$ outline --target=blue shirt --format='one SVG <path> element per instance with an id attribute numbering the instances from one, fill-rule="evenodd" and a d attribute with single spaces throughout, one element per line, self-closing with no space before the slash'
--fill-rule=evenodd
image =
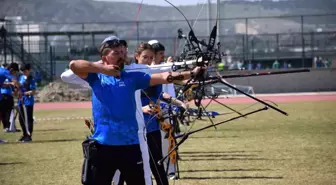
<path id="1" fill-rule="evenodd" d="M 10 73 L 7 69 L 3 68 L 0 68 L 0 86 L 1 88 L 4 83 L 6 79 L 11 80 L 12 78 L 11 74 Z M 0 101 L 2 98 L 2 96 L 0 92 Z"/>
<path id="2" fill-rule="evenodd" d="M 136 117 L 136 112 L 135 91 L 139 89 L 143 89 L 148 87 L 150 83 L 150 75 L 139 72 L 130 72 L 128 73 L 123 71 L 120 78 L 98 73 L 89 73 L 87 78 L 85 80 L 88 82 L 92 89 L 92 108 L 95 131 L 91 138 L 98 141 L 98 143 L 105 145 L 115 145 L 119 146 L 124 145 L 130 145 L 139 144 L 138 131 L 138 125 Z"/>
<path id="3" fill-rule="evenodd" d="M 12 95 L 12 91 L 13 91 L 11 86 L 6 86 L 8 87 L 1 87 L 1 94 Z M 6 82 L 10 82 L 10 81 L 8 78 L 4 81 Z"/>
<path id="4" fill-rule="evenodd" d="M 162 97 L 162 85 L 158 85 L 150 87 L 149 87 L 141 91 L 141 98 L 142 106 L 146 106 L 149 105 L 150 101 L 153 101 L 153 103 L 156 103 L 158 99 L 161 99 Z M 155 131 L 160 130 L 160 126 L 159 122 L 155 116 L 156 115 L 152 115 L 145 113 L 144 114 L 144 120 L 147 133 L 149 133 Z"/>
<path id="5" fill-rule="evenodd" d="M 19 97 L 18 104 L 21 105 L 22 103 L 27 106 L 33 106 L 34 104 L 34 95 L 24 95 L 25 92 L 33 90 L 36 90 L 36 84 L 35 79 L 31 76 L 27 78 L 26 76 L 22 75 L 18 78 L 18 80 L 20 85 L 19 90 L 19 92 L 22 96 Z"/>

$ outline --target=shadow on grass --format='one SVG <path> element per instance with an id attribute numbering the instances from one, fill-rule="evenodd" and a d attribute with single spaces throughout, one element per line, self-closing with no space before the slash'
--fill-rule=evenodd
<path id="1" fill-rule="evenodd" d="M 271 169 L 200 169 L 198 170 L 180 170 L 179 172 L 185 173 L 202 172 L 242 172 L 259 171 L 274 171 Z"/>
<path id="2" fill-rule="evenodd" d="M 23 164 L 25 163 L 22 162 L 6 162 L 8 163 L 4 162 L 0 162 L 0 166 L 12 165 Z"/>
<path id="3" fill-rule="evenodd" d="M 256 157 L 259 155 L 251 154 L 199 154 L 201 155 L 193 154 L 181 154 L 183 155 L 179 155 L 183 158 L 187 158 L 202 157 Z"/>
<path id="4" fill-rule="evenodd" d="M 236 177 L 180 177 L 180 179 L 189 180 L 202 180 L 219 179 L 283 179 L 283 177 L 279 176 L 270 177 L 264 176 L 238 176 Z"/>
<path id="5" fill-rule="evenodd" d="M 231 157 L 229 158 L 196 158 L 186 159 L 182 158 L 181 161 L 218 161 L 233 160 L 272 160 L 274 159 L 260 158 L 239 158 Z"/>
<path id="6" fill-rule="evenodd" d="M 31 142 L 24 142 L 26 143 L 19 142 L 13 142 L 7 144 L 27 144 L 42 143 L 51 143 L 66 142 L 79 141 L 83 141 L 86 139 L 82 138 L 84 139 L 63 139 L 47 140 L 34 140 Z"/>
<path id="7" fill-rule="evenodd" d="M 195 137 L 194 135 L 193 137 L 189 137 L 189 139 L 207 139 L 210 138 L 208 139 L 219 138 L 238 138 L 238 136 L 197 136 Z"/>
<path id="8" fill-rule="evenodd" d="M 38 130 L 34 130 L 34 132 L 43 132 L 56 131 L 63 131 L 67 129 L 40 129 Z"/>
<path id="9" fill-rule="evenodd" d="M 182 154 L 216 154 L 223 153 L 221 154 L 230 153 L 243 153 L 254 152 L 259 153 L 263 151 L 246 151 L 242 150 L 240 151 L 188 151 L 180 152 L 180 151 L 177 153 Z"/>

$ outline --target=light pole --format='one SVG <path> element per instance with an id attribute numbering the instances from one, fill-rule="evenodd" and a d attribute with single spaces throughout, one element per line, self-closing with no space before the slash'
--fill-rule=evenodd
<path id="1" fill-rule="evenodd" d="M 208 28 L 207 32 L 208 34 L 206 35 L 210 35 L 211 29 L 211 0 L 208 0 Z"/>
<path id="2" fill-rule="evenodd" d="M 221 20 L 220 22 L 221 16 L 221 11 L 220 4 L 220 0 L 217 0 L 217 7 L 218 17 L 217 32 L 217 39 L 216 37 L 218 43 L 220 40 L 220 27 L 221 23 L 220 25 Z"/>

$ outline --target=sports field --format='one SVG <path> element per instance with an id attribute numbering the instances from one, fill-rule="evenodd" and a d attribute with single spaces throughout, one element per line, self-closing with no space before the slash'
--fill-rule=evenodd
<path id="1" fill-rule="evenodd" d="M 336 183 L 336 95 L 331 95 L 305 97 L 299 96 L 293 96 L 289 98 L 274 97 L 262 98 L 275 101 L 279 107 L 289 113 L 288 117 L 272 110 L 265 111 L 237 120 L 194 134 L 180 147 L 179 151 L 182 159 L 179 163 L 181 180 L 170 181 L 171 184 L 182 185 L 223 185 L 227 184 L 262 185 L 278 184 L 289 185 L 331 185 Z M 91 117 L 90 109 L 82 105 L 80 110 L 70 106 L 58 104 L 51 105 L 41 104 L 36 106 L 35 116 L 37 120 L 32 143 L 20 143 L 16 142 L 21 133 L 6 133 L 0 132 L 0 138 L 8 140 L 8 144 L 0 144 L 0 185 L 80 185 L 80 179 L 82 160 L 82 154 L 81 143 L 89 132 L 83 121 L 83 117 Z M 238 99 L 223 99 L 232 107 L 244 113 L 263 107 L 259 104 L 245 109 L 253 101 Z M 227 113 L 231 111 L 216 104 L 211 104 L 207 110 L 214 110 L 220 113 Z M 206 119 L 195 123 L 192 130 L 211 124 Z M 238 115 L 236 114 L 229 114 L 215 118 L 215 121 L 221 121 Z"/>

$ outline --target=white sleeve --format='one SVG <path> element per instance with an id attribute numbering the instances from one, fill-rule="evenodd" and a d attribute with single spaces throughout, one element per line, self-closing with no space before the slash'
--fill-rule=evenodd
<path id="1" fill-rule="evenodd" d="M 150 70 L 152 74 L 155 73 L 169 72 L 173 70 L 172 69 L 173 63 L 163 63 L 165 64 L 155 65 L 149 66 Z M 196 60 L 188 60 L 190 61 L 179 62 L 175 62 L 175 65 L 192 65 L 196 63 Z"/>
<path id="2" fill-rule="evenodd" d="M 149 66 L 150 70 L 150 73 L 153 74 L 157 73 L 168 72 L 172 71 L 171 67 L 172 68 L 173 67 L 169 66 L 160 67 L 153 65 L 155 66 Z"/>
<path id="3" fill-rule="evenodd" d="M 176 98 L 176 96 L 175 87 L 173 83 L 169 84 L 167 84 L 167 93 L 171 96 L 175 98 Z"/>
<path id="4" fill-rule="evenodd" d="M 85 88 L 91 89 L 90 85 L 84 80 L 75 74 L 74 74 L 72 70 L 71 71 L 70 69 L 66 71 L 61 74 L 61 77 L 62 81 L 70 84 L 75 84 L 80 85 Z"/>

